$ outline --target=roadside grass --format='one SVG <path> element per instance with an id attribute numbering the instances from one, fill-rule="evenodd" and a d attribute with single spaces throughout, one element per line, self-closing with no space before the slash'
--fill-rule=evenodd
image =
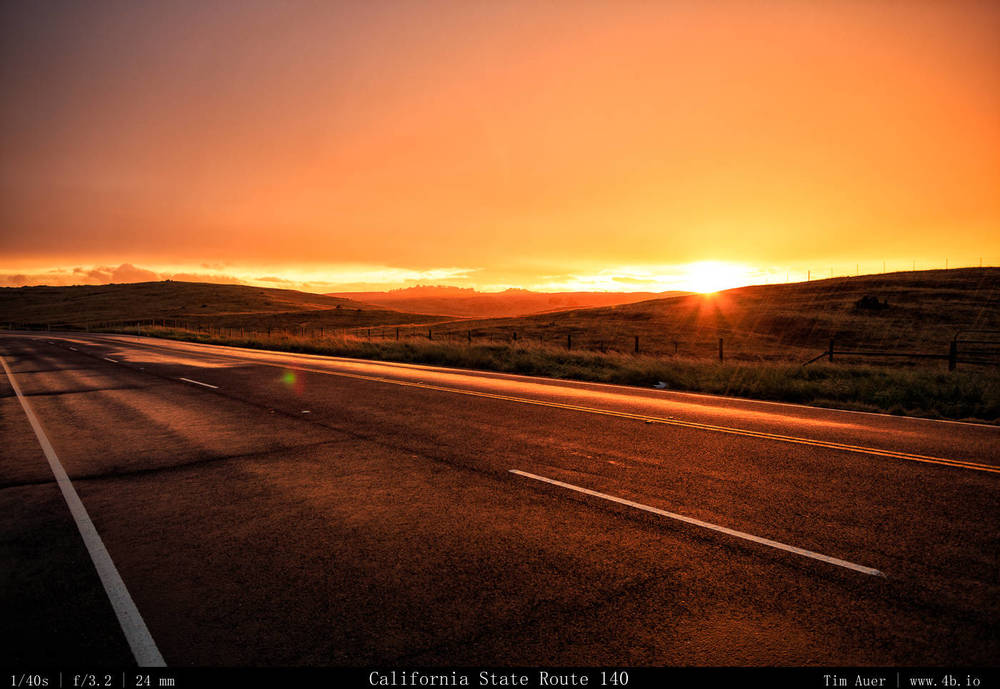
<path id="1" fill-rule="evenodd" d="M 802 283 L 748 286 L 711 294 L 694 294 L 614 306 L 528 315 L 512 318 L 457 320 L 433 325 L 435 339 L 464 339 L 470 332 L 474 340 L 543 342 L 558 348 L 571 339 L 575 348 L 632 352 L 636 343 L 643 354 L 712 358 L 722 338 L 726 357 L 802 362 L 827 349 L 832 339 L 838 350 L 868 350 L 946 355 L 956 334 L 973 330 L 1000 332 L 1000 267 L 892 274 L 818 280 Z M 858 308 L 858 303 L 866 298 L 879 300 L 879 308 Z M 419 326 L 408 329 L 416 336 L 427 329 Z"/>
<path id="2" fill-rule="evenodd" d="M 608 383 L 805 404 L 824 407 L 922 417 L 963 420 L 1000 424 L 1000 371 L 991 367 L 965 367 L 949 372 L 940 364 L 928 366 L 902 366 L 819 362 L 806 367 L 794 361 L 726 361 L 678 357 L 659 357 L 609 352 L 574 350 L 534 343 L 472 343 L 419 339 L 371 340 L 339 334 L 322 337 L 284 333 L 264 334 L 212 333 L 148 326 L 142 334 L 180 340 L 262 349 L 490 371 L 573 380 Z"/>

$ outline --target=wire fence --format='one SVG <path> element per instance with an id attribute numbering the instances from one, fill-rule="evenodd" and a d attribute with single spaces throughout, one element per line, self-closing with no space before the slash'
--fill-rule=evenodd
<path id="1" fill-rule="evenodd" d="M 988 366 L 1000 366 L 1000 330 L 964 330 L 956 332 L 949 345 L 946 352 L 922 352 L 852 347 L 837 349 L 835 339 L 830 339 L 828 349 L 802 364 L 805 366 L 825 358 L 829 362 L 868 357 L 891 359 L 947 360 L 949 370 L 956 370 L 958 364 L 966 364 Z"/>
<path id="2" fill-rule="evenodd" d="M 991 267 L 1000 266 L 1000 256 L 956 257 L 945 256 L 935 260 L 921 259 L 904 260 L 900 258 L 871 261 L 840 262 L 824 266 L 815 264 L 765 269 L 758 272 L 752 277 L 761 284 L 771 284 L 792 283 L 896 273 Z"/>
<path id="3" fill-rule="evenodd" d="M 856 342 L 838 343 L 836 338 L 830 339 L 819 353 L 804 361 L 801 356 L 820 347 L 815 344 L 787 344 L 760 334 L 750 339 L 746 336 L 713 337 L 670 334 L 659 337 L 637 334 L 598 332 L 583 329 L 559 328 L 557 332 L 526 331 L 515 328 L 461 328 L 453 321 L 431 325 L 390 325 L 343 328 L 305 326 L 295 327 L 241 327 L 178 319 L 142 319 L 123 321 L 104 321 L 85 324 L 57 323 L 7 323 L 2 326 L 10 331 L 82 332 L 129 334 L 139 336 L 178 335 L 238 343 L 255 342 L 265 345 L 271 340 L 296 338 L 321 345 L 324 340 L 345 339 L 373 343 L 404 342 L 433 343 L 469 347 L 487 345 L 558 348 L 567 351 L 710 359 L 719 361 L 774 360 L 797 361 L 806 366 L 822 361 L 830 363 L 853 363 L 861 361 L 922 363 L 938 361 L 946 362 L 948 370 L 955 370 L 959 365 L 1000 366 L 1000 330 L 963 329 L 956 331 L 946 347 L 936 351 L 916 351 L 909 349 L 865 346 Z"/>

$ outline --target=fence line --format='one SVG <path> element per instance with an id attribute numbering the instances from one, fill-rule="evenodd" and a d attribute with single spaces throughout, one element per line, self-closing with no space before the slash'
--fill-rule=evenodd
<path id="1" fill-rule="evenodd" d="M 740 351 L 719 336 L 715 356 L 709 353 L 714 345 L 710 339 L 684 340 L 670 336 L 655 338 L 633 334 L 608 337 L 582 329 L 565 329 L 565 340 L 560 344 L 561 333 L 541 334 L 535 337 L 513 328 L 506 331 L 446 328 L 436 331 L 433 325 L 393 325 L 340 328 L 293 326 L 250 329 L 245 326 L 224 326 L 181 319 L 140 319 L 121 321 L 105 321 L 80 325 L 62 323 L 34 324 L 6 323 L 2 326 L 8 330 L 62 330 L 88 332 L 112 332 L 137 335 L 152 334 L 156 328 L 181 330 L 223 339 L 286 336 L 318 340 L 347 337 L 362 340 L 375 341 L 424 339 L 428 342 L 463 343 L 469 346 L 486 342 L 516 346 L 536 344 L 563 347 L 568 351 L 595 351 L 654 356 L 682 356 L 725 361 L 729 358 L 740 358 Z M 963 329 L 956 332 L 945 351 L 912 351 L 866 348 L 857 344 L 839 347 L 834 337 L 824 350 L 800 365 L 806 366 L 819 361 L 850 363 L 852 359 L 863 358 L 928 360 L 947 361 L 949 371 L 960 365 L 1000 366 L 1000 331 Z M 788 345 L 784 353 L 774 350 L 773 357 L 789 358 L 794 350 L 806 348 L 800 345 Z M 751 356 L 744 351 L 743 358 Z M 734 338 L 738 344 L 742 338 Z"/>
<path id="2" fill-rule="evenodd" d="M 977 365 L 1000 365 L 1000 331 L 988 330 L 959 330 L 950 342 L 946 353 L 896 351 L 892 350 L 856 349 L 836 349 L 835 339 L 830 340 L 826 351 L 801 364 L 805 366 L 824 358 L 833 363 L 836 356 L 845 357 L 876 357 L 947 360 L 949 371 L 954 371 L 959 363 Z M 988 336 L 983 340 L 962 339 L 963 335 L 972 333 Z M 976 349 L 975 345 L 984 345 L 995 349 Z"/>

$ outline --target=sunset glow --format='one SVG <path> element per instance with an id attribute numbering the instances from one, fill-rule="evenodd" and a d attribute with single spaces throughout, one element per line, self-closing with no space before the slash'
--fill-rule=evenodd
<path id="1" fill-rule="evenodd" d="M 251 0 L 239 3 L 6 3 L 0 11 L 4 64 L 0 121 L 0 286 L 170 279 L 229 281 L 320 291 L 390 289 L 417 284 L 443 284 L 495 291 L 508 288 L 628 291 L 691 289 L 707 292 L 756 281 L 786 281 L 889 270 L 1000 263 L 1000 40 L 1000 5 L 988 2 L 613 2 L 555 3 L 511 2 L 273 3 Z"/>
<path id="2" fill-rule="evenodd" d="M 748 270 L 744 267 L 736 265 L 709 261 L 696 263 L 689 266 L 689 281 L 687 285 L 687 290 L 703 293 L 711 293 L 730 288 L 746 285 L 752 283 Z"/>
<path id="3" fill-rule="evenodd" d="M 9 0 L 0 3 L 0 527 L 9 686 L 52 689 L 132 682 L 138 687 L 237 687 L 262 678 L 284 685 L 645 689 L 676 685 L 738 686 L 803 687 L 881 686 L 995 688 L 1000 645 L 1000 145 L 1000 0 Z"/>

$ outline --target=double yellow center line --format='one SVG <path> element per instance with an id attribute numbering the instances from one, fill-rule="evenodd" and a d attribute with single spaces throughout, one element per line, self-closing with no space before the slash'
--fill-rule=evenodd
<path id="1" fill-rule="evenodd" d="M 571 404 L 435 385 L 425 383 L 336 371 L 268 363 L 268 366 L 344 377 L 363 380 L 512 402 L 636 420 L 650 423 L 682 427 L 803 445 L 952 467 L 992 473 L 1000 473 L 1000 467 L 986 464 L 848 444 L 709 424 Z"/>

